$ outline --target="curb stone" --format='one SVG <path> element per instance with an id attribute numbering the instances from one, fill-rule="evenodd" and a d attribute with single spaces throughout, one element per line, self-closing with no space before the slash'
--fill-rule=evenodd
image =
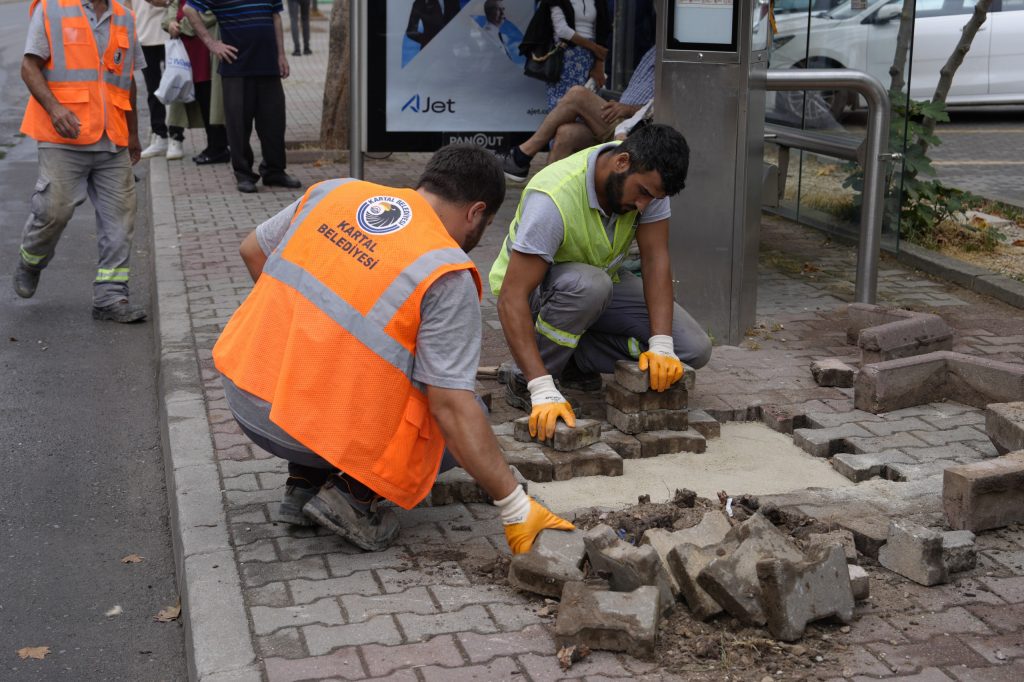
<path id="1" fill-rule="evenodd" d="M 159 412 L 177 584 L 182 608 L 188 676 L 194 682 L 249 682 L 263 679 L 251 639 L 236 560 L 230 541 L 220 482 L 204 400 L 175 222 L 166 159 L 157 157 L 150 160 L 149 184 L 155 277 L 155 299 L 159 370 Z"/>
<path id="2" fill-rule="evenodd" d="M 991 297 L 1018 308 L 1024 308 L 1024 283 L 992 271 L 907 242 L 901 243 L 895 257 L 900 262 L 932 275 L 951 282 L 981 295 Z"/>

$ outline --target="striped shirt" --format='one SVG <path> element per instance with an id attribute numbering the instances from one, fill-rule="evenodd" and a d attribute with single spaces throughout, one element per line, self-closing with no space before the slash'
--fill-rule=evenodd
<path id="1" fill-rule="evenodd" d="M 274 27 L 274 14 L 283 11 L 282 0 L 187 0 L 188 4 L 200 12 L 210 11 L 217 17 L 221 41 L 236 48 L 238 52 L 237 59 L 230 64 L 220 60 L 219 73 L 226 77 L 279 75 L 277 38 Z"/>
<path id="2" fill-rule="evenodd" d="M 655 55 L 656 50 L 653 46 L 643 56 L 634 71 L 627 86 L 621 95 L 619 101 L 624 104 L 641 106 L 645 104 L 654 97 Z"/>

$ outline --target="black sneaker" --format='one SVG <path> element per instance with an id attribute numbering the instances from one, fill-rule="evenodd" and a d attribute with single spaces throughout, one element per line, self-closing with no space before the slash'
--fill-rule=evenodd
<path id="1" fill-rule="evenodd" d="M 579 369 L 574 359 L 571 357 L 558 380 L 559 385 L 563 388 L 584 391 L 599 391 L 603 386 L 603 381 L 600 373 L 585 372 Z"/>
<path id="2" fill-rule="evenodd" d="M 277 519 L 285 523 L 298 526 L 314 526 L 314 521 L 303 513 L 303 507 L 317 494 L 317 489 L 309 485 L 296 484 L 290 477 L 286 484 L 286 490 L 278 509 Z"/>
<path id="3" fill-rule="evenodd" d="M 283 172 L 270 175 L 263 176 L 262 181 L 265 186 L 275 186 L 296 189 L 302 187 L 302 183 L 298 179 Z"/>
<path id="4" fill-rule="evenodd" d="M 517 183 L 525 183 L 529 174 L 530 165 L 528 162 L 525 166 L 517 164 L 511 149 L 503 154 L 496 154 L 502 165 L 504 174 L 507 180 Z"/>
<path id="5" fill-rule="evenodd" d="M 145 320 L 147 313 L 142 307 L 131 305 L 125 297 L 108 306 L 98 307 L 94 306 L 92 309 L 92 316 L 94 320 L 105 321 L 111 321 L 119 323 L 127 324 L 140 322 Z"/>
<path id="6" fill-rule="evenodd" d="M 13 284 L 15 292 L 22 298 L 31 298 L 36 291 L 41 271 L 42 270 L 29 267 L 20 258 L 13 276 Z"/>
<path id="7" fill-rule="evenodd" d="M 380 551 L 392 545 L 399 534 L 400 526 L 397 515 L 392 508 L 380 506 L 381 497 L 370 504 L 369 511 L 365 513 L 355 508 L 350 502 L 337 483 L 337 477 L 333 476 L 303 507 L 303 512 L 316 523 L 366 551 Z"/>

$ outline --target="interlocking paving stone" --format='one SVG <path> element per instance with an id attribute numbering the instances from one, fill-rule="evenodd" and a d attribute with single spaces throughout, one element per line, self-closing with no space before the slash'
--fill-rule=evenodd
<path id="1" fill-rule="evenodd" d="M 548 627 L 539 624 L 529 626 L 519 631 L 504 632 L 491 634 L 481 634 L 469 632 L 459 633 L 458 639 L 471 662 L 476 663 L 507 655 L 521 655 L 525 653 L 535 653 L 539 655 L 549 655 L 556 650 L 554 639 Z"/>
<path id="2" fill-rule="evenodd" d="M 322 557 L 317 556 L 295 561 L 284 562 L 251 563 L 242 565 L 242 576 L 244 584 L 250 586 L 258 586 L 271 582 L 275 582 L 297 578 L 310 578 L 315 579 L 326 578 L 327 574 Z"/>
<path id="3" fill-rule="evenodd" d="M 410 642 L 421 641 L 435 635 L 449 633 L 468 631 L 483 633 L 495 632 L 499 629 L 484 607 L 480 605 L 469 605 L 458 611 L 448 612 L 432 615 L 421 615 L 409 613 L 398 613 L 395 617 L 401 625 L 403 631 Z"/>
<path id="4" fill-rule="evenodd" d="M 469 585 L 470 581 L 463 570 L 456 562 L 444 561 L 422 569 L 397 570 L 391 569 L 379 569 L 375 572 L 387 593 L 402 592 L 411 587 L 435 585 L 439 583 L 453 585 Z"/>
<path id="5" fill-rule="evenodd" d="M 513 658 L 499 658 L 485 664 L 455 668 L 441 668 L 433 666 L 426 666 L 419 671 L 426 682 L 475 682 L 481 680 L 502 680 L 515 679 L 520 673 L 520 666 Z"/>
<path id="6" fill-rule="evenodd" d="M 355 594 L 344 595 L 340 596 L 340 601 L 348 617 L 346 622 L 351 623 L 363 622 L 380 615 L 402 613 L 435 614 L 438 610 L 425 587 L 414 587 L 402 592 L 380 595 L 367 596 Z"/>
<path id="7" fill-rule="evenodd" d="M 267 634 L 284 627 L 295 627 L 317 623 L 328 625 L 340 625 L 346 622 L 336 600 L 332 598 L 324 598 L 307 604 L 279 608 L 258 606 L 250 608 L 250 613 L 253 619 L 254 633 L 259 634 Z"/>
<path id="8" fill-rule="evenodd" d="M 344 679 L 360 679 L 366 675 L 355 647 L 348 647 L 327 655 L 295 660 L 289 660 L 282 658 L 268 658 L 264 661 L 268 679 L 274 682 L 298 682 L 302 680 L 323 679 L 334 676 Z"/>
<path id="9" fill-rule="evenodd" d="M 334 578 L 317 580 L 301 579 L 289 581 L 288 586 L 296 604 L 307 603 L 325 597 L 335 597 L 344 595 L 355 594 L 369 596 L 380 594 L 381 590 L 371 571 L 361 571 L 342 578 Z"/>
<path id="10" fill-rule="evenodd" d="M 412 561 L 408 550 L 400 546 L 395 546 L 378 552 L 349 554 L 331 554 L 326 556 L 328 566 L 333 577 L 344 577 L 360 571 L 388 568 L 398 570 L 403 570 L 412 566 Z M 401 534 L 399 540 L 405 539 Z M 311 577 L 309 576 L 296 576 L 300 577 Z"/>
<path id="11" fill-rule="evenodd" d="M 380 677 L 405 668 L 434 665 L 444 666 L 450 668 L 462 666 L 464 661 L 453 636 L 448 634 L 435 637 L 425 642 L 391 646 L 371 644 L 360 647 L 370 677 Z"/>
<path id="12" fill-rule="evenodd" d="M 399 644 L 403 640 L 392 615 L 381 615 L 364 622 L 337 626 L 311 625 L 301 628 L 310 653 L 315 656 L 323 655 L 341 647 L 372 643 L 383 644 Z"/>

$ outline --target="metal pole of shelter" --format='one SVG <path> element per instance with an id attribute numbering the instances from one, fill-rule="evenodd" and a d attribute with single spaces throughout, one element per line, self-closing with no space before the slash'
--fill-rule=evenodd
<path id="1" fill-rule="evenodd" d="M 886 89 L 876 77 L 860 71 L 843 69 L 793 69 L 767 72 L 766 89 L 771 90 L 814 90 L 826 88 L 842 88 L 853 89 L 865 97 L 869 112 L 863 164 L 864 170 L 863 201 L 855 289 L 855 302 L 876 303 L 877 279 L 885 189 L 885 178 L 883 162 L 889 159 L 888 140 L 890 121 L 890 102 Z"/>
<path id="2" fill-rule="evenodd" d="M 350 100 L 349 113 L 349 177 L 362 180 L 364 176 L 362 147 L 363 129 L 362 109 L 363 99 L 361 60 L 363 50 L 362 21 L 363 0 L 349 0 L 349 38 L 350 60 L 349 93 Z"/>

